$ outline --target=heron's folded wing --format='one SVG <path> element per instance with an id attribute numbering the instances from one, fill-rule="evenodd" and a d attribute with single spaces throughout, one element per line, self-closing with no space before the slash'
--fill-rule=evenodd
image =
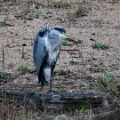
<path id="1" fill-rule="evenodd" d="M 45 46 L 45 42 L 43 38 L 42 38 L 38 35 L 37 34 L 35 41 L 34 42 L 33 51 L 33 55 L 35 66 L 36 64 L 37 72 L 39 73 L 40 68 L 43 62 L 45 55 L 45 48 L 44 50 Z"/>

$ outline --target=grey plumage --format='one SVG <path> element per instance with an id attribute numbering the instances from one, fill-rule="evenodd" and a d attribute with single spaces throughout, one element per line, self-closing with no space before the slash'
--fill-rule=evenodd
<path id="1" fill-rule="evenodd" d="M 46 28 L 41 29 L 38 33 L 35 39 L 33 49 L 33 57 L 37 71 L 38 75 L 38 79 L 40 83 L 41 81 L 41 85 L 43 85 L 47 82 L 50 81 L 50 90 L 52 89 L 51 86 L 52 82 L 51 79 L 51 75 L 52 73 L 58 58 L 59 54 L 62 41 L 65 37 L 62 33 L 63 32 L 65 33 L 66 32 L 65 29 L 59 26 L 52 29 L 48 27 L 48 23 L 45 27 Z"/>

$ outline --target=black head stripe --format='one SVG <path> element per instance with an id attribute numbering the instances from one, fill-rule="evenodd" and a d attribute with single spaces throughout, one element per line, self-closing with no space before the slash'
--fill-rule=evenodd
<path id="1" fill-rule="evenodd" d="M 55 27 L 54 29 L 60 32 L 61 34 L 62 32 L 66 33 L 66 30 L 64 28 L 60 27 Z"/>

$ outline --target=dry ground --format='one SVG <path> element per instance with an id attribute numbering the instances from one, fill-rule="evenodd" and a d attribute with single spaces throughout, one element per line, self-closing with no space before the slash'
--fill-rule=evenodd
<path id="1" fill-rule="evenodd" d="M 106 95 L 110 104 L 111 109 L 116 109 L 115 105 L 119 108 L 120 100 L 119 92 L 120 78 L 120 7 L 120 3 L 108 3 L 104 1 L 94 1 L 80 2 L 76 0 L 72 1 L 66 1 L 71 5 L 63 8 L 58 4 L 61 4 L 57 1 L 53 1 L 49 3 L 43 1 L 35 0 L 35 2 L 27 0 L 21 1 L 23 0 L 16 1 L 16 2 L 12 0 L 8 1 L 4 1 L 0 3 L 0 22 L 6 22 L 8 25 L 4 27 L 0 27 L 0 71 L 4 71 L 13 75 L 8 80 L 8 81 L 0 86 L 2 88 L 17 86 L 16 88 L 24 87 L 27 89 L 33 89 L 31 90 L 39 89 L 39 87 L 31 87 L 31 85 L 36 85 L 38 80 L 37 79 L 37 74 L 36 74 L 32 56 L 33 42 L 36 35 L 39 30 L 44 27 L 45 23 L 50 22 L 50 27 L 54 27 L 60 25 L 64 27 L 67 31 L 66 35 L 74 38 L 79 41 L 75 42 L 66 40 L 68 44 L 67 46 L 62 46 L 59 59 L 55 68 L 53 78 L 53 89 L 64 92 L 79 92 L 83 91 L 88 92 L 96 92 L 101 93 Z M 114 84 L 115 88 L 107 84 L 102 78 L 107 73 L 114 76 Z M 92 48 L 92 45 L 96 43 L 102 43 L 108 46 L 108 49 L 103 49 L 98 50 Z M 19 73 L 18 68 L 22 66 L 26 66 L 32 71 L 29 73 Z M 102 113 L 106 109 L 98 108 L 104 110 L 97 113 Z M 93 108 L 93 114 L 97 112 Z M 48 86 L 44 88 L 48 89 Z M 117 88 L 116 91 L 113 89 Z"/>

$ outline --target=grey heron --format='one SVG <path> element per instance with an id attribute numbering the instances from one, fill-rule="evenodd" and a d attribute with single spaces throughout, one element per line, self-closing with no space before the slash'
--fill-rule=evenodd
<path id="1" fill-rule="evenodd" d="M 41 83 L 41 90 L 43 85 L 44 87 L 45 83 L 46 83 L 50 81 L 50 91 L 52 91 L 52 82 L 51 75 L 55 66 L 56 63 L 59 55 L 62 42 L 63 39 L 68 38 L 63 34 L 61 33 L 66 33 L 66 31 L 63 27 L 59 26 L 58 26 L 54 28 L 49 28 L 49 24 L 47 24 L 46 23 L 45 28 L 41 29 L 38 33 L 34 41 L 33 50 L 33 57 L 35 65 L 37 70 L 38 78 L 39 83 Z"/>

